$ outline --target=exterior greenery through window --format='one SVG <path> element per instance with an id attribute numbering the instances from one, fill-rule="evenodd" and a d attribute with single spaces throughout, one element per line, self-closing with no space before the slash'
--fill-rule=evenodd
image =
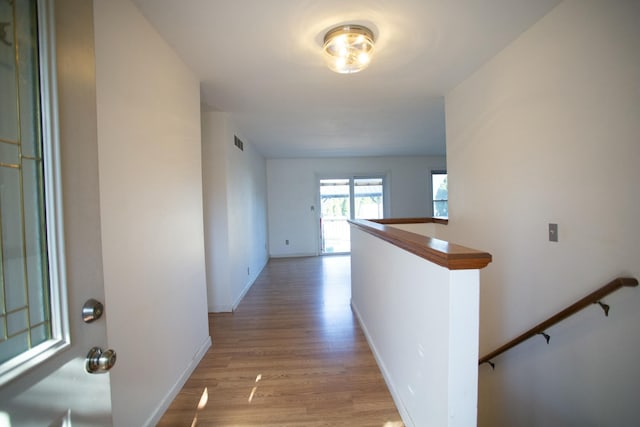
<path id="1" fill-rule="evenodd" d="M 436 217 L 448 218 L 448 202 L 447 171 L 432 171 L 432 189 L 433 211 L 433 216 Z"/>

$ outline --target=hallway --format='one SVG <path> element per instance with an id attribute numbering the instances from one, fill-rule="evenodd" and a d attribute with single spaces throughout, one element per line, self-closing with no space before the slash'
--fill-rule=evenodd
<path id="1" fill-rule="evenodd" d="M 355 426 L 397 427 L 403 425 L 364 336 L 350 308 L 350 255 L 305 258 L 271 259 L 234 314 L 210 314 L 209 322 L 213 345 L 161 420 L 159 426 Z"/>

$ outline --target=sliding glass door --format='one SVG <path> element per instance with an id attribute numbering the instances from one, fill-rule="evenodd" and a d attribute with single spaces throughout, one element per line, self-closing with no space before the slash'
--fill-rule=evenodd
<path id="1" fill-rule="evenodd" d="M 351 198 L 350 179 L 324 179 L 320 181 L 320 196 L 321 216 L 320 220 L 321 238 L 321 254 L 350 252 L 349 226 L 347 221 L 351 216 Z"/>
<path id="2" fill-rule="evenodd" d="M 347 219 L 378 219 L 384 217 L 384 177 L 351 177 L 343 178 L 319 179 L 320 207 L 320 220 L 321 254 L 350 253 L 350 231 Z"/>
<path id="3" fill-rule="evenodd" d="M 352 178 L 353 193 L 354 219 L 380 219 L 384 217 L 383 192 L 383 178 L 378 177 L 376 178 Z"/>

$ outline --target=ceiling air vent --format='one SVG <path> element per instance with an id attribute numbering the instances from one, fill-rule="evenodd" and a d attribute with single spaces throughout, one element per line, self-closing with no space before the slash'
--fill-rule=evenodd
<path id="1" fill-rule="evenodd" d="M 242 151 L 244 151 L 243 145 L 244 146 L 243 142 L 235 135 L 234 136 L 234 145 Z"/>

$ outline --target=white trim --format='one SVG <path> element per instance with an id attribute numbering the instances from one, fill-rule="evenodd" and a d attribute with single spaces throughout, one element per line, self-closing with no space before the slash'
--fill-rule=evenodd
<path id="1" fill-rule="evenodd" d="M 155 426 L 159 421 L 171 404 L 202 359 L 208 350 L 212 345 L 212 341 L 210 336 L 208 336 L 199 347 L 188 366 L 184 370 L 177 380 L 164 397 L 143 425 L 146 426 Z"/>
<path id="2" fill-rule="evenodd" d="M 429 169 L 428 180 L 428 185 L 430 197 L 430 216 L 435 217 L 434 201 L 435 195 L 433 189 L 433 174 L 444 174 L 448 176 L 448 173 L 446 167 L 444 169 L 442 168 Z M 438 217 L 436 218 L 448 219 L 448 215 L 447 217 Z M 447 200 L 447 210 L 448 208 L 448 198 Z"/>
<path id="3" fill-rule="evenodd" d="M 248 291 L 249 291 L 261 273 L 264 269 L 268 261 L 268 258 L 266 261 L 261 267 L 257 274 L 254 275 L 249 281 L 236 300 L 233 304 L 231 310 L 231 311 L 235 311 Z"/>
<path id="4" fill-rule="evenodd" d="M 70 344 L 69 314 L 67 298 L 67 283 L 64 235 L 64 225 L 62 183 L 61 173 L 57 86 L 57 79 L 55 59 L 55 42 L 53 1 L 38 0 L 38 10 L 43 10 L 44 14 L 43 18 L 39 20 L 39 34 L 45 36 L 40 38 L 41 97 L 45 206 L 48 249 L 52 329 L 54 337 Z"/>
<path id="5" fill-rule="evenodd" d="M 255 282 L 256 278 L 254 278 L 254 279 L 247 283 L 247 284 L 236 299 L 236 300 L 232 305 L 232 311 L 235 311 L 239 305 L 246 294 Z"/>
<path id="6" fill-rule="evenodd" d="M 66 348 L 70 345 L 68 341 L 57 339 L 50 339 L 16 356 L 3 363 L 0 372 L 0 386 L 3 386 L 44 362 Z"/>
<path id="7" fill-rule="evenodd" d="M 406 427 L 414 427 L 415 425 L 404 405 L 387 369 L 368 331 L 356 306 L 352 300 L 351 302 L 351 308 L 364 334 L 370 348 L 379 368 L 400 415 Z"/>
<path id="8" fill-rule="evenodd" d="M 278 259 L 279 258 L 295 258 L 310 257 L 314 257 L 319 256 L 319 254 L 314 252 L 305 252 L 303 253 L 288 253 L 274 254 L 270 254 L 270 258 Z"/>
<path id="9" fill-rule="evenodd" d="M 220 305 L 221 304 L 217 304 L 212 306 L 211 306 L 208 311 L 210 313 L 232 313 L 233 311 L 233 306 L 231 305 L 226 304 Z"/>

